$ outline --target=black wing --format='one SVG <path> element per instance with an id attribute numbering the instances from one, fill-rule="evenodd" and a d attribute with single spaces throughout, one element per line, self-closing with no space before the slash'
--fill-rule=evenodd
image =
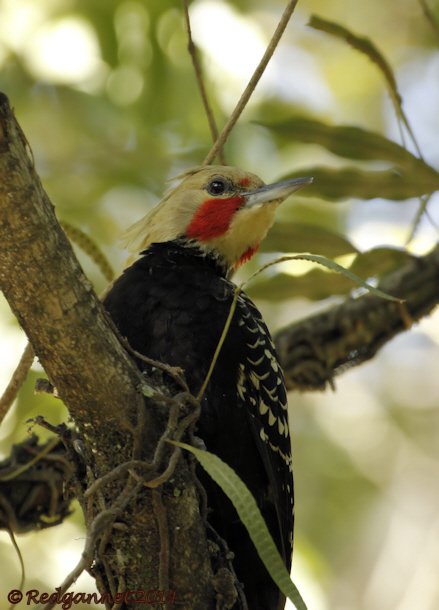
<path id="1" fill-rule="evenodd" d="M 243 334 L 246 347 L 245 358 L 240 365 L 238 383 L 239 398 L 247 405 L 252 405 L 252 410 L 246 409 L 255 440 L 270 483 L 270 492 L 276 508 L 285 562 L 289 565 L 291 561 L 294 515 L 294 494 L 292 468 L 291 444 L 289 432 L 287 398 L 283 375 L 269 331 L 259 311 L 253 303 L 245 294 L 241 292 L 237 304 L 237 318 Z"/>

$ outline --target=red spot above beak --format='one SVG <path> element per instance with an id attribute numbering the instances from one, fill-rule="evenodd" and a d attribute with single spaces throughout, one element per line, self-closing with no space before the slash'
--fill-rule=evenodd
<path id="1" fill-rule="evenodd" d="M 187 237 L 201 241 L 206 241 L 213 238 L 218 237 L 226 233 L 235 214 L 245 203 L 244 197 L 239 196 L 236 196 L 224 199 L 216 198 L 207 200 L 198 208 L 186 230 Z"/>
<path id="2" fill-rule="evenodd" d="M 249 186 L 250 182 L 250 178 L 248 177 L 243 177 L 239 182 L 240 185 L 244 187 L 245 187 Z"/>

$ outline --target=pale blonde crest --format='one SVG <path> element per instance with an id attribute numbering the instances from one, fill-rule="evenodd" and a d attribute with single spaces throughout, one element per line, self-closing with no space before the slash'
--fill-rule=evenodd
<path id="1" fill-rule="evenodd" d="M 245 190 L 255 189 L 263 185 L 262 180 L 255 175 L 233 167 L 212 165 L 195 167 L 187 170 L 175 178 L 181 182 L 166 192 L 162 200 L 142 218 L 125 231 L 122 242 L 127 250 L 133 253 L 138 253 L 147 248 L 151 243 L 171 241 L 184 234 L 194 215 L 199 206 L 208 198 L 205 188 L 209 181 L 216 176 L 226 177 L 235 184 L 245 183 Z"/>

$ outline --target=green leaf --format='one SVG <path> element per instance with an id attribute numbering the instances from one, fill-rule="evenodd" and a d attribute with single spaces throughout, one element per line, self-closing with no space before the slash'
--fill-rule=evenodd
<path id="1" fill-rule="evenodd" d="M 335 257 L 358 252 L 354 245 L 341 235 L 315 225 L 295 222 L 280 222 L 274 224 L 269 233 L 262 243 L 261 252 L 276 252 L 309 251 L 318 254 L 322 254 L 329 257 Z"/>
<path id="2" fill-rule="evenodd" d="M 379 277 L 391 272 L 405 263 L 411 258 L 410 253 L 404 249 L 383 247 L 378 247 L 357 255 L 350 268 L 353 272 L 362 277 Z"/>
<path id="3" fill-rule="evenodd" d="M 304 260 L 317 263 L 348 278 L 361 287 L 364 288 L 371 293 L 384 299 L 396 302 L 402 302 L 401 299 L 392 296 L 376 288 L 364 281 L 357 275 L 348 269 L 332 260 L 320 255 L 303 253 L 281 257 L 263 266 L 255 273 L 243 285 L 248 283 L 253 278 L 260 274 L 264 270 L 278 263 L 296 260 Z"/>
<path id="4" fill-rule="evenodd" d="M 417 142 L 411 127 L 403 109 L 402 102 L 402 97 L 399 93 L 395 76 L 392 67 L 381 52 L 372 41 L 368 38 L 357 35 L 345 27 L 337 23 L 328 21 L 312 14 L 309 24 L 313 28 L 327 33 L 347 42 L 350 46 L 368 57 L 377 67 L 383 76 L 385 80 L 394 108 L 397 117 L 404 125 L 412 140 L 419 155 L 422 156 Z"/>
<path id="5" fill-rule="evenodd" d="M 188 444 L 174 441 L 168 441 L 173 444 L 189 451 L 195 456 L 205 470 L 220 487 L 232 502 L 242 522 L 245 526 L 253 542 L 260 557 L 269 573 L 284 595 L 288 597 L 294 604 L 297 610 L 306 610 L 306 606 L 298 590 L 290 578 L 283 561 L 269 532 L 264 520 L 254 499 L 247 487 L 232 469 L 217 456 L 209 452 L 197 449 Z"/>
<path id="6" fill-rule="evenodd" d="M 403 170 L 363 171 L 355 167 L 346 167 L 339 169 L 332 169 L 324 167 L 309 167 L 282 177 L 281 179 L 288 179 L 305 175 L 314 176 L 314 182 L 301 192 L 302 196 L 319 197 L 332 200 L 338 200 L 342 198 L 358 198 L 362 199 L 383 198 L 391 200 L 402 200 L 431 193 L 439 189 L 439 174 L 431 169 L 427 171 L 416 171 L 408 172 Z"/>
<path id="7" fill-rule="evenodd" d="M 280 273 L 273 277 L 261 280 L 251 285 L 248 289 L 249 294 L 254 298 L 259 298 L 271 301 L 280 301 L 300 297 L 305 297 L 311 300 L 321 300 L 332 296 L 348 294 L 352 289 L 352 279 L 347 275 L 339 273 L 335 275 L 318 269 L 314 269 L 307 273 L 296 277 L 285 273 Z M 377 248 L 368 252 L 359 254 L 355 259 L 349 271 L 364 278 L 373 277 L 379 277 L 390 272 L 407 260 L 410 256 L 406 251 L 402 250 L 386 248 Z"/>
<path id="8" fill-rule="evenodd" d="M 373 42 L 369 39 L 355 34 L 340 24 L 326 20 L 316 15 L 312 15 L 309 24 L 313 28 L 327 33 L 347 42 L 353 48 L 364 54 L 374 63 L 375 63 L 382 73 L 387 83 L 392 96 L 400 100 L 401 98 L 398 92 L 396 81 L 392 68 Z"/>
<path id="9" fill-rule="evenodd" d="M 403 147 L 381 135 L 359 127 L 350 125 L 334 126 L 315 120 L 300 116 L 273 123 L 257 122 L 285 140 L 297 142 L 318 144 L 336 155 L 344 158 L 370 161 L 383 160 L 408 169 L 424 165 L 426 170 L 435 171 Z"/>

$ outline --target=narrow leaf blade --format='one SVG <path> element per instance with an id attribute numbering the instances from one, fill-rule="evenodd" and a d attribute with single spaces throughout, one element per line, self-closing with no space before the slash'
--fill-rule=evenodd
<path id="1" fill-rule="evenodd" d="M 182 442 L 170 441 L 174 444 L 192 453 L 206 471 L 221 488 L 233 504 L 242 522 L 245 526 L 254 544 L 261 559 L 274 581 L 282 592 L 286 596 L 293 602 L 297 610 L 308 610 L 298 590 L 290 578 L 282 559 L 270 534 L 254 498 L 246 486 L 233 470 L 217 456 L 207 451 L 202 451 Z"/>
<path id="2" fill-rule="evenodd" d="M 337 294 L 343 294 L 349 291 L 349 284 L 345 281 L 353 282 L 376 296 L 395 302 L 401 302 L 401 300 L 379 290 L 362 279 L 354 272 L 323 256 L 303 253 L 294 255 L 283 256 L 263 266 L 250 277 L 241 287 L 248 283 L 268 268 L 282 262 L 297 260 L 305 260 L 319 264 L 338 274 L 335 278 L 326 273 L 315 270 L 297 278 L 282 273 L 263 281 L 256 283 L 249 291 L 253 296 L 266 297 L 270 300 L 280 300 L 300 296 L 317 299 Z M 378 250 L 358 255 L 351 268 L 359 271 L 368 277 L 388 269 L 397 260 L 404 259 L 408 254 L 404 251 L 388 249 L 376 249 Z"/>
<path id="3" fill-rule="evenodd" d="M 395 302 L 402 302 L 401 299 L 392 296 L 382 291 L 363 280 L 353 272 L 332 260 L 320 255 L 308 254 L 298 254 L 291 257 L 292 260 L 305 260 L 319 264 L 348 278 L 358 285 L 375 295 L 387 300 Z"/>
<path id="4" fill-rule="evenodd" d="M 314 167 L 303 168 L 298 172 L 291 173 L 280 178 L 284 180 L 305 175 L 310 175 L 314 177 L 314 182 L 301 192 L 302 197 L 319 197 L 331 200 L 339 200 L 345 198 L 356 198 L 363 199 L 382 198 L 392 200 L 402 200 L 427 194 L 432 193 L 439 189 L 439 174 L 433 170 L 429 171 L 415 171 L 409 172 L 395 169 L 382 171 L 364 171 L 354 167 L 346 167 L 339 169 L 318 166 Z"/>
<path id="5" fill-rule="evenodd" d="M 283 140 L 306 143 L 318 144 L 337 156 L 350 159 L 375 161 L 382 160 L 406 168 L 421 165 L 431 169 L 426 163 L 395 142 L 377 133 L 353 125 L 343 125 L 335 126 L 313 119 L 301 116 L 295 116 L 285 120 L 272 123 L 258 122 Z"/>
<path id="6" fill-rule="evenodd" d="M 420 157 L 422 157 L 420 149 L 410 124 L 403 109 L 402 101 L 402 97 L 399 93 L 395 76 L 391 66 L 385 57 L 373 42 L 368 38 L 356 34 L 345 27 L 337 23 L 328 21 L 313 14 L 308 25 L 316 29 L 327 33 L 347 42 L 350 46 L 368 57 L 372 63 L 374 63 L 382 74 L 387 85 L 394 107 L 397 118 L 402 122 L 410 136 Z"/>

